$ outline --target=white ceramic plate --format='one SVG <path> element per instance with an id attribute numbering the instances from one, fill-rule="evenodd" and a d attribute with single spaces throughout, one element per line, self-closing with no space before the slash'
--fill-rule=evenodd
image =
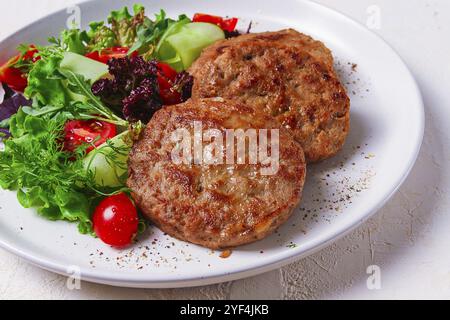
<path id="1" fill-rule="evenodd" d="M 172 239 L 155 228 L 150 228 L 137 245 L 125 250 L 119 251 L 104 245 L 100 240 L 78 234 L 75 225 L 63 222 L 50 222 L 38 217 L 34 211 L 21 208 L 12 192 L 0 191 L 0 246 L 43 268 L 62 274 L 80 271 L 83 280 L 121 286 L 159 288 L 203 285 L 246 277 L 274 269 L 312 253 L 340 237 L 376 212 L 392 195 L 403 182 L 414 163 L 421 144 L 424 126 L 424 114 L 421 96 L 413 77 L 397 54 L 382 40 L 371 32 L 343 15 L 311 2 L 288 0 L 281 5 L 270 0 L 222 1 L 184 1 L 152 0 L 143 2 L 149 15 L 163 7 L 172 17 L 184 12 L 189 15 L 200 12 L 241 17 L 239 28 L 245 29 L 250 20 L 254 21 L 252 30 L 256 32 L 291 27 L 320 39 L 333 50 L 336 60 L 336 67 L 348 89 L 351 100 L 351 131 L 345 147 L 337 157 L 308 168 L 307 181 L 301 206 L 277 233 L 260 242 L 235 249 L 228 259 L 219 258 L 219 253 Z M 2 61 L 13 54 L 16 46 L 21 43 L 44 43 L 48 36 L 55 35 L 64 28 L 68 17 L 65 10 L 36 22 L 8 38 L 0 44 L 0 57 Z M 93 1 L 80 5 L 83 28 L 90 21 L 105 19 L 110 11 L 133 1 Z"/>

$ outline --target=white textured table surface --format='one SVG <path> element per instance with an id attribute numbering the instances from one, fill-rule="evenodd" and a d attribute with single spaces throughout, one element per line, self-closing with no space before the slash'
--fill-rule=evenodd
<path id="1" fill-rule="evenodd" d="M 450 0 L 319 0 L 319 2 L 345 13 L 361 23 L 371 26 L 400 53 L 412 71 L 422 90 L 426 107 L 426 134 L 419 159 L 408 179 L 391 201 L 370 220 L 349 235 L 316 254 L 281 269 L 248 279 L 204 287 L 166 290 L 149 290 L 116 288 L 83 282 L 80 290 L 69 290 L 66 286 L 66 278 L 37 268 L 0 249 L 0 299 L 189 299 L 300 299 L 359 298 L 363 299 L 380 298 L 450 298 L 450 199 L 448 195 L 450 188 L 450 140 L 448 133 L 450 126 L 450 41 Z M 48 13 L 68 6 L 78 1 L 44 0 L 0 1 L 1 38 Z M 368 290 L 366 268 L 371 265 L 380 266 L 381 286 L 380 290 Z"/>

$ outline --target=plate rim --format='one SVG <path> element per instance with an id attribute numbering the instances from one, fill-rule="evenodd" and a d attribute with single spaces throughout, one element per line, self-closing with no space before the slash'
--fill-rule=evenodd
<path id="1" fill-rule="evenodd" d="M 420 88 L 415 78 L 405 62 L 395 49 L 391 46 L 379 35 L 347 15 L 339 11 L 322 4 L 307 0 L 294 0 L 340 18 L 343 21 L 364 32 L 380 43 L 395 56 L 410 79 L 415 96 L 418 126 L 415 139 L 416 141 L 413 152 L 408 156 L 408 164 L 404 166 L 404 170 L 382 196 L 380 201 L 357 220 L 351 220 L 345 223 L 340 228 L 336 228 L 324 239 L 314 239 L 305 247 L 290 249 L 274 256 L 267 262 L 254 266 L 237 267 L 234 271 L 226 274 L 213 272 L 207 276 L 199 277 L 173 276 L 169 279 L 163 278 L 156 280 L 145 279 L 148 274 L 136 275 L 127 275 L 112 272 L 108 275 L 101 275 L 99 270 L 81 269 L 81 279 L 85 281 L 123 287 L 148 288 L 173 288 L 203 286 L 253 276 L 279 268 L 312 254 L 320 250 L 341 238 L 355 229 L 381 209 L 392 197 L 401 186 L 408 176 L 414 166 L 420 152 L 425 130 L 425 115 L 424 104 Z M 11 253 L 16 255 L 34 265 L 49 271 L 67 276 L 68 265 L 58 262 L 54 259 L 48 259 L 32 251 L 22 250 L 0 236 L 0 247 Z M 17 35 L 50 18 L 60 14 L 66 9 L 61 9 L 38 19 L 12 33 L 7 37 L 0 39 L 0 43 L 7 42 Z M 99 0 L 88 0 L 78 4 L 82 5 L 95 2 Z"/>

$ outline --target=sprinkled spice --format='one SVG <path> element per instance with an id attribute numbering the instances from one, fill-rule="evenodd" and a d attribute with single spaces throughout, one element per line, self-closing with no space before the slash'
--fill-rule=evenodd
<path id="1" fill-rule="evenodd" d="M 370 148 L 367 143 L 360 143 L 346 146 L 346 150 L 339 156 L 324 163 L 312 168 L 301 206 L 292 218 L 291 223 L 284 225 L 281 230 L 277 229 L 273 237 L 276 243 L 282 248 L 296 248 L 301 241 L 296 239 L 296 243 L 292 242 L 292 233 L 286 233 L 284 228 L 293 228 L 296 235 L 306 234 L 312 223 L 333 223 L 333 219 L 339 215 L 347 213 L 344 210 L 352 205 L 353 199 L 369 188 L 373 177 L 377 174 L 373 170 L 374 153 L 369 152 Z M 195 264 L 204 267 L 211 267 L 209 255 L 217 257 L 214 251 L 206 249 L 202 250 L 190 250 L 190 244 L 183 242 L 178 242 L 153 228 L 148 228 L 149 236 L 142 239 L 145 244 L 135 246 L 124 251 L 102 252 L 98 250 L 90 255 L 92 260 L 101 263 L 110 262 L 120 269 L 130 269 L 150 271 L 156 268 L 171 269 L 172 272 L 179 272 L 186 263 Z M 227 258 L 232 254 L 231 250 L 226 250 L 220 253 L 219 257 L 223 259 Z M 258 250 L 259 254 L 263 254 L 264 250 Z M 90 266 L 95 267 L 94 262 Z"/>
<path id="2" fill-rule="evenodd" d="M 363 80 L 359 77 L 357 75 L 358 64 L 351 62 L 347 62 L 345 63 L 338 60 L 335 64 L 335 69 L 339 76 L 342 82 L 346 86 L 347 92 L 351 93 L 351 95 L 356 96 L 362 99 L 370 90 L 368 89 L 369 83 Z"/>

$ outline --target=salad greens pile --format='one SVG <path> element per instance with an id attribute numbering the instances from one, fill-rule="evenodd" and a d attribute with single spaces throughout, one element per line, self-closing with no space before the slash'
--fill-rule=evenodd
<path id="1" fill-rule="evenodd" d="M 117 46 L 124 47 L 130 47 L 136 42 L 137 30 L 148 18 L 145 17 L 145 11 L 143 6 L 139 4 L 135 4 L 133 9 L 134 11 L 134 16 L 130 15 L 127 6 L 117 11 L 112 11 L 108 18 L 108 22 L 112 27 L 105 26 L 104 22 L 92 22 L 90 25 L 90 31 L 86 32 L 89 38 L 88 45 L 90 51 L 100 50 Z M 86 35 L 82 35 L 79 37 L 83 37 Z"/>
<path id="2" fill-rule="evenodd" d="M 52 37 L 46 46 L 22 45 L 18 48 L 20 54 L 0 68 L 0 79 L 5 89 L 0 92 L 0 135 L 4 138 L 0 156 L 0 188 L 17 191 L 17 199 L 24 208 L 36 208 L 40 215 L 51 220 L 65 220 L 77 223 L 80 233 L 93 234 L 92 213 L 101 200 L 108 196 L 127 191 L 126 184 L 128 155 L 134 137 L 138 135 L 143 126 L 139 120 L 151 118 L 150 111 L 168 102 L 163 99 L 174 101 L 183 101 L 190 97 L 192 78 L 185 71 L 200 54 L 202 49 L 225 36 L 223 30 L 215 24 L 200 22 L 192 22 L 185 14 L 171 20 L 162 9 L 152 20 L 145 15 L 144 7 L 138 4 L 133 7 L 133 15 L 125 7 L 117 11 L 112 11 L 105 22 L 91 22 L 88 30 L 70 29 L 62 31 L 58 38 Z M 89 132 L 94 124 L 101 127 L 102 123 L 112 126 L 114 135 L 83 141 L 71 149 L 67 147 L 67 139 L 71 144 L 78 133 Z M 130 118 L 118 111 L 123 104 L 140 117 Z M 81 126 L 75 134 L 68 135 L 67 123 Z M 115 98 L 114 104 L 108 104 L 108 97 L 110 101 Z"/>
<path id="3" fill-rule="evenodd" d="M 186 15 L 180 15 L 177 20 L 174 20 L 166 17 L 165 11 L 161 9 L 160 13 L 155 15 L 155 20 L 146 19 L 142 25 L 137 29 L 137 40 L 131 48 L 130 52 L 138 51 L 140 53 L 148 57 L 152 57 L 154 54 L 158 54 L 161 45 L 169 35 L 174 33 L 176 31 L 183 25 L 192 22 Z"/>
<path id="4" fill-rule="evenodd" d="M 78 228 L 81 233 L 92 233 L 90 215 L 93 200 L 97 198 L 95 192 L 85 193 L 84 186 L 92 185 L 92 174 L 84 169 L 82 161 L 82 149 L 78 150 L 75 156 L 76 160 L 72 160 L 73 155 L 62 150 L 58 142 L 62 138 L 61 131 L 65 116 L 61 114 L 53 118 L 28 115 L 21 109 L 17 114 L 12 117 L 10 127 L 12 138 L 4 141 L 5 149 L 0 155 L 0 186 L 5 189 L 18 190 L 17 197 L 21 205 L 26 208 L 35 207 L 40 215 L 51 220 L 65 220 L 78 222 Z"/>
<path id="5" fill-rule="evenodd" d="M 65 220 L 77 222 L 80 233 L 92 233 L 92 226 L 90 215 L 96 203 L 104 196 L 124 189 L 124 180 L 113 189 L 98 184 L 95 179 L 96 169 L 87 170 L 83 161 L 87 147 L 82 145 L 73 152 L 65 151 L 61 142 L 64 138 L 64 126 L 66 122 L 75 119 L 95 119 L 115 124 L 125 130 L 129 126 L 128 122 L 116 115 L 95 96 L 91 93 L 90 84 L 84 76 L 93 70 L 93 66 L 101 64 L 80 56 L 74 66 L 80 73 L 75 73 L 68 65 L 64 67 L 64 60 L 67 53 L 59 46 L 39 47 L 40 59 L 34 63 L 28 74 L 28 85 L 23 94 L 32 100 L 31 106 L 23 106 L 9 118 L 9 130 L 11 138 L 4 140 L 4 149 L 0 154 L 0 185 L 3 189 L 16 190 L 19 203 L 26 208 L 35 207 L 40 215 L 51 220 Z M 84 70 L 80 67 L 85 59 L 90 61 Z M 128 152 L 128 147 L 116 152 Z M 112 158 L 116 157 L 113 153 Z"/>
<path id="6" fill-rule="evenodd" d="M 63 113 L 67 119 L 95 119 L 109 122 L 120 126 L 127 127 L 128 123 L 123 119 L 116 115 L 97 98 L 91 91 L 91 81 L 107 73 L 107 69 L 104 65 L 100 63 L 81 56 L 74 56 L 70 52 L 66 53 L 59 50 L 51 50 L 52 54 L 47 54 L 41 55 L 41 59 L 35 63 L 28 75 L 28 85 L 24 92 L 25 96 L 33 99 L 33 105 L 24 109 L 25 112 L 37 116 L 42 116 L 46 115 L 52 117 Z"/>
<path id="7" fill-rule="evenodd" d="M 90 23 L 88 31 L 76 29 L 64 30 L 61 34 L 60 39 L 53 38 L 49 40 L 67 51 L 83 55 L 89 52 L 99 51 L 114 47 L 128 47 L 130 55 L 136 52 L 147 60 L 154 59 L 168 63 L 178 71 L 186 70 L 200 54 L 202 49 L 218 40 L 225 39 L 225 32 L 216 25 L 210 23 L 194 22 L 185 14 L 179 15 L 177 19 L 173 19 L 167 16 L 164 10 L 156 14 L 153 20 L 145 16 L 145 8 L 137 3 L 133 8 L 134 15 L 130 14 L 127 6 L 117 11 L 112 11 L 107 20 L 110 25 L 106 26 L 104 21 Z"/>

